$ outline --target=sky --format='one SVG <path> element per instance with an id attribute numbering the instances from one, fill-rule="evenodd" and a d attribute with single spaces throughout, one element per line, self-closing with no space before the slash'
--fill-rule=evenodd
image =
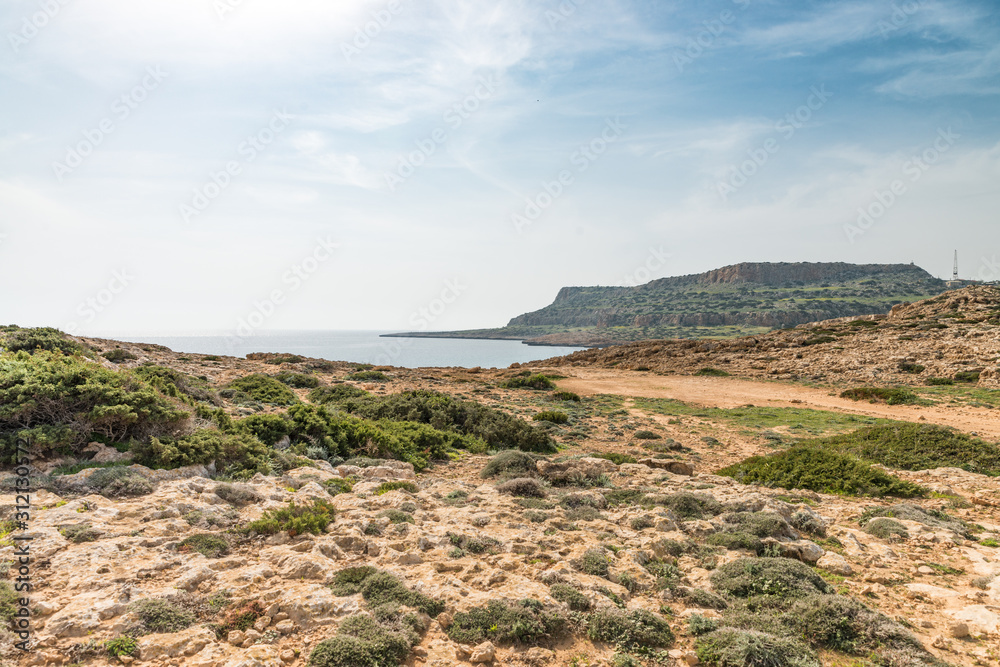
<path id="1" fill-rule="evenodd" d="M 1000 9 L 996 1 L 622 0 L 336 0 L 1 0 L 0 10 L 0 232 L 0 323 L 55 327 L 81 334 L 174 333 L 309 329 L 441 330 L 502 326 L 513 316 L 543 307 L 566 285 L 627 285 L 749 261 L 914 262 L 938 277 L 950 277 L 955 249 L 965 278 L 1000 279 Z"/>

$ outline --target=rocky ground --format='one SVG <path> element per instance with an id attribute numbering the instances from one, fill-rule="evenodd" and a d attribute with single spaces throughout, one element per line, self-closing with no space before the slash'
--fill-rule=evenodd
<path id="1" fill-rule="evenodd" d="M 713 591 L 712 574 L 727 563 L 755 555 L 739 548 L 705 547 L 709 535 L 727 530 L 727 515 L 760 512 L 781 517 L 776 535 L 763 538 L 768 552 L 811 565 L 840 594 L 860 601 L 904 626 L 932 656 L 952 665 L 997 665 L 1000 658 L 1000 480 L 951 468 L 893 473 L 933 492 L 905 505 L 951 517 L 944 524 L 912 510 L 897 515 L 904 534 L 876 535 L 862 525 L 871 509 L 898 506 L 903 500 L 829 496 L 808 491 L 745 486 L 712 473 L 745 457 L 774 451 L 775 443 L 805 435 L 831 435 L 876 422 L 878 417 L 791 401 L 769 411 L 739 411 L 702 390 L 687 396 L 683 385 L 652 392 L 696 406 L 683 416 L 665 416 L 628 388 L 647 381 L 642 363 L 666 372 L 720 366 L 743 379 L 822 375 L 829 383 L 915 379 L 896 371 L 899 360 L 925 364 L 923 375 L 947 376 L 958 369 L 981 368 L 980 388 L 990 392 L 1000 342 L 989 319 L 996 317 L 996 293 L 979 287 L 897 310 L 875 324 L 852 326 L 846 321 L 815 325 L 831 334 L 800 328 L 759 338 L 744 348 L 716 347 L 677 357 L 688 343 L 656 343 L 578 355 L 533 365 L 532 370 L 565 375 L 556 384 L 576 389 L 585 370 L 613 366 L 614 378 L 588 386 L 580 401 L 554 404 L 570 416 L 567 424 L 549 427 L 561 451 L 537 463 L 540 497 L 514 495 L 502 485 L 504 478 L 482 478 L 491 456 L 463 453 L 416 474 L 408 463 L 384 462 L 367 468 L 316 461 L 278 477 L 251 478 L 236 499 L 211 466 L 192 466 L 167 472 L 134 467 L 154 483 L 153 493 L 117 500 L 87 491 L 86 481 L 94 469 L 65 478 L 59 492 L 39 491 L 32 498 L 34 651 L 25 656 L 5 645 L 8 665 L 164 665 L 231 666 L 305 665 L 316 645 L 335 634 L 343 620 L 369 608 L 361 594 L 337 595 L 337 572 L 367 564 L 389 572 L 405 585 L 444 604 L 403 664 L 413 666 L 624 664 L 611 643 L 590 640 L 581 616 L 553 597 L 553 584 L 568 584 L 582 593 L 592 609 L 647 610 L 667 620 L 676 640 L 657 658 L 640 657 L 644 664 L 694 665 L 699 661 L 689 619 L 720 617 L 698 592 Z M 524 369 L 383 369 L 387 381 L 353 383 L 379 395 L 420 387 L 472 399 L 526 418 L 554 406 L 551 392 L 505 389 L 499 383 Z M 573 631 L 528 643 L 454 642 L 447 633 L 456 616 L 494 600 L 536 599 L 567 618 Z M 325 384 L 341 381 L 354 365 L 303 359 L 274 364 L 275 355 L 254 355 L 254 359 L 177 354 L 163 348 L 90 339 L 85 341 L 99 351 L 120 347 L 136 355 L 125 367 L 153 361 L 205 379 L 213 388 L 252 372 L 311 371 Z M 318 534 L 265 536 L 239 530 L 273 510 L 320 500 L 337 508 L 334 521 Z M 191 613 L 193 622 L 176 632 L 141 634 L 135 602 L 159 598 Z M 699 494 L 722 504 L 696 517 L 669 505 L 678 494 Z M 229 608 L 251 609 L 246 629 L 217 631 L 226 614 L 212 606 L 224 598 Z M 821 664 L 837 667 L 878 665 L 870 656 L 818 651 Z M 138 634 L 138 649 L 131 656 L 111 657 L 99 649 L 106 640 Z M 189 547 L 192 536 L 216 535 L 226 548 L 203 554 Z M 851 332 L 839 342 L 800 346 L 804 337 Z M 223 404 L 235 416 L 274 409 L 260 406 Z M 88 453 L 102 461 L 122 455 L 96 442 Z M 331 479 L 349 480 L 351 491 L 331 496 Z M 589 553 L 607 559 L 607 572 L 586 566 Z M 378 493 L 385 482 L 412 481 L 413 487 Z M 632 456 L 636 463 L 589 457 L 592 453 Z M 0 546 L 0 562 L 13 562 L 15 547 Z M 672 572 L 666 584 L 650 563 Z M 0 498 L 2 507 L 14 507 L 15 496 Z M 947 328 L 924 327 L 929 322 L 947 323 Z M 758 387 L 798 386 L 756 382 Z M 48 470 L 65 461 L 41 462 Z"/>

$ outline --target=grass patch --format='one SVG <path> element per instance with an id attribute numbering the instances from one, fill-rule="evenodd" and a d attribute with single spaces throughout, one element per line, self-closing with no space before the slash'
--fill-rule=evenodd
<path id="1" fill-rule="evenodd" d="M 535 421 L 542 421 L 557 424 L 566 424 L 569 420 L 568 415 L 562 412 L 557 411 L 547 410 L 535 414 L 532 418 Z"/>
<path id="2" fill-rule="evenodd" d="M 195 614 L 165 599 L 153 598 L 147 598 L 132 603 L 128 607 L 128 612 L 135 618 L 135 622 L 126 630 L 125 634 L 136 637 L 156 633 L 169 633 L 178 632 L 193 625 L 197 620 Z"/>
<path id="3" fill-rule="evenodd" d="M 536 374 L 534 375 L 514 377 L 504 382 L 500 385 L 502 388 L 515 389 L 550 390 L 557 388 L 555 384 L 549 377 L 542 374 Z"/>
<path id="4" fill-rule="evenodd" d="M 391 481 L 382 483 L 374 492 L 375 495 L 382 495 L 391 491 L 400 490 L 410 493 L 419 493 L 419 488 L 413 482 L 403 481 Z"/>
<path id="5" fill-rule="evenodd" d="M 620 650 L 632 653 L 649 653 L 650 649 L 670 647 L 675 639 L 668 622 L 658 615 L 643 609 L 630 610 L 626 612 L 614 609 L 603 609 L 591 614 L 586 631 L 591 640 L 615 645 Z"/>
<path id="6" fill-rule="evenodd" d="M 695 376 L 710 377 L 729 377 L 731 374 L 723 370 L 709 367 L 700 369 L 694 373 Z"/>
<path id="7" fill-rule="evenodd" d="M 223 537 L 216 534 L 204 533 L 202 534 L 195 534 L 187 537 L 181 541 L 178 550 L 182 552 L 196 551 L 208 558 L 218 558 L 229 552 L 229 542 Z"/>
<path id="8" fill-rule="evenodd" d="M 868 401 L 872 403 L 886 403 L 890 405 L 911 405 L 920 404 L 921 400 L 914 392 L 906 388 L 858 387 L 843 391 L 839 397 L 857 401 Z"/>

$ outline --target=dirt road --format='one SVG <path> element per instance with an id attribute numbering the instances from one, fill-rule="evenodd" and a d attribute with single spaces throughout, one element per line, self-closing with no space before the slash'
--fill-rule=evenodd
<path id="1" fill-rule="evenodd" d="M 560 388 L 584 395 L 611 394 L 636 397 L 669 398 L 712 407 L 730 408 L 746 405 L 807 408 L 914 422 L 929 423 L 953 427 L 968 433 L 974 433 L 990 441 L 1000 441 L 1000 414 L 995 410 L 962 406 L 894 406 L 841 399 L 830 390 L 773 382 L 766 382 L 725 377 L 664 376 L 647 373 L 601 369 L 572 368 L 572 377 L 557 381 Z"/>

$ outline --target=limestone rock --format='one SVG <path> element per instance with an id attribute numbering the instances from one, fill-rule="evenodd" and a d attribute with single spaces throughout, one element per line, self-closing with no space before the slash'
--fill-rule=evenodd
<path id="1" fill-rule="evenodd" d="M 853 575 L 853 569 L 847 560 L 839 554 L 834 552 L 826 552 L 816 563 L 817 567 L 838 575 L 847 577 Z"/>
<path id="2" fill-rule="evenodd" d="M 494 645 L 490 641 L 486 641 L 473 648 L 470 654 L 469 661 L 474 664 L 489 663 L 494 660 L 496 650 Z"/>

